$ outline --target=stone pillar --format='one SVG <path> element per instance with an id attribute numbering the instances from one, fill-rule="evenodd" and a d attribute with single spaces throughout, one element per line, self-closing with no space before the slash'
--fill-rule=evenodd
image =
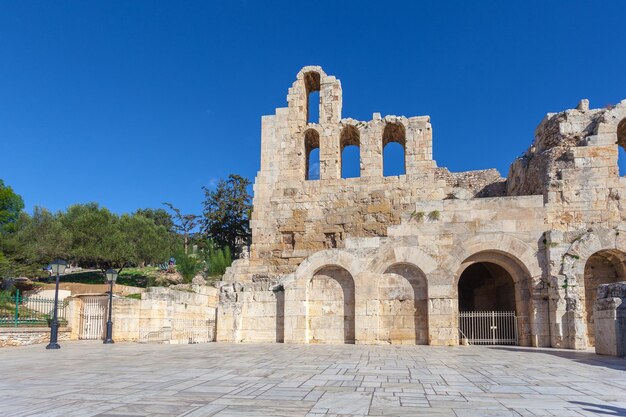
<path id="1" fill-rule="evenodd" d="M 306 283 L 301 282 L 284 285 L 285 298 L 284 301 L 284 343 L 308 343 L 307 326 L 307 306 Z"/>
<path id="2" fill-rule="evenodd" d="M 458 303 L 457 299 L 449 298 L 429 298 L 428 303 L 428 313 L 429 345 L 439 346 L 459 345 L 458 315 Z"/>
<path id="3" fill-rule="evenodd" d="M 238 291 L 242 288 L 235 288 L 241 284 L 230 284 L 224 285 L 220 288 L 220 301 L 217 308 L 216 337 L 216 341 L 221 342 L 241 342 L 242 312 L 242 304 L 238 298 L 239 296 Z"/>
<path id="4" fill-rule="evenodd" d="M 598 287 L 598 297 L 595 303 L 594 314 L 595 336 L 595 350 L 597 354 L 624 357 L 626 356 L 626 281 L 612 284 L 603 284 Z"/>

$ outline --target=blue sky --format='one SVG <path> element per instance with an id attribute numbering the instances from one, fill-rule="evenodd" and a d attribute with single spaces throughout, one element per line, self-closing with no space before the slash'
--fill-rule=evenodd
<path id="1" fill-rule="evenodd" d="M 505 176 L 510 163 L 531 144 L 534 129 L 546 113 L 571 108 L 582 98 L 589 98 L 593 107 L 602 107 L 626 99 L 626 32 L 623 25 L 626 1 L 555 1 L 353 2 L 331 1 L 300 2 L 116 1 L 2 1 L 0 7 L 0 177 L 24 197 L 28 211 L 38 204 L 56 211 L 74 203 L 96 201 L 118 213 L 159 206 L 166 200 L 188 212 L 201 212 L 202 188 L 233 172 L 253 179 L 259 167 L 260 141 L 260 117 L 286 105 L 286 92 L 302 65 L 319 65 L 343 81 L 343 116 L 368 121 L 374 112 L 401 115 L 430 115 L 434 131 L 434 156 L 438 164 L 455 171 L 495 167 Z"/>

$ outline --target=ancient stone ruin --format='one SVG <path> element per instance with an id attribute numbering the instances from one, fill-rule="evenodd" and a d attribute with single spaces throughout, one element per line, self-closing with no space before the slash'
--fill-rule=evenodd
<path id="1" fill-rule="evenodd" d="M 626 198 L 626 179 L 618 175 L 618 147 L 626 145 L 626 100 L 613 107 L 592 110 L 584 99 L 577 108 L 547 115 L 537 128 L 534 141 L 528 150 L 511 164 L 507 178 L 502 178 L 495 169 L 457 173 L 438 167 L 432 157 L 433 130 L 428 116 L 385 116 L 375 113 L 369 122 L 342 118 L 342 93 L 340 81 L 316 66 L 302 68 L 287 95 L 288 106 L 262 118 L 261 168 L 255 180 L 250 255 L 233 263 L 220 284 L 217 332 L 218 341 L 308 343 L 382 343 L 455 345 L 465 338 L 479 340 L 474 324 L 462 329 L 460 316 L 474 318 L 482 311 L 490 317 L 487 331 L 496 343 L 505 338 L 495 333 L 510 325 L 515 345 L 582 349 L 594 345 L 594 307 L 598 285 L 626 281 L 626 213 L 621 198 Z M 383 152 L 389 143 L 397 143 L 404 149 L 404 175 L 383 176 Z M 347 145 L 360 148 L 360 176 L 342 179 L 342 156 Z M 312 163 L 319 164 L 319 179 L 310 178 Z M 513 317 L 513 325 L 497 322 L 498 315 Z M 317 103 L 309 99 L 319 93 L 319 112 L 311 110 Z M 320 120 L 312 120 L 311 114 L 318 113 Z"/>

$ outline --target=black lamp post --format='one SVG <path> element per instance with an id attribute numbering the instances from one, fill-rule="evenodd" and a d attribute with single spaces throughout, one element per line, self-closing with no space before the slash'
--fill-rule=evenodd
<path id="1" fill-rule="evenodd" d="M 106 344 L 111 344 L 115 342 L 112 339 L 112 301 L 113 285 L 118 277 L 118 272 L 113 269 L 108 269 L 105 273 L 106 277 L 106 281 L 110 284 L 109 293 L 109 299 L 108 318 L 106 332 L 106 337 L 103 343 Z"/>
<path id="2" fill-rule="evenodd" d="M 55 296 L 53 318 L 51 324 L 51 328 L 50 341 L 46 348 L 47 349 L 60 349 L 60 345 L 58 343 L 58 329 L 59 325 L 58 320 L 58 300 L 59 282 L 60 274 L 64 273 L 67 266 L 67 262 L 60 259 L 55 259 L 51 264 L 52 272 L 56 274 Z"/>

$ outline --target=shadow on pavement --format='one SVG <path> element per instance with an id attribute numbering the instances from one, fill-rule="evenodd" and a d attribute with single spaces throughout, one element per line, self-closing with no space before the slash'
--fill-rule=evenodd
<path id="1" fill-rule="evenodd" d="M 583 410 L 598 414 L 614 416 L 626 416 L 626 409 L 619 407 L 612 406 L 592 403 L 577 401 L 570 401 L 571 403 L 579 405 L 586 406 Z M 585 408 L 590 407 L 592 408 Z"/>
<path id="2" fill-rule="evenodd" d="M 549 348 L 532 348 L 508 346 L 489 346 L 488 349 L 520 352 L 552 355 L 588 365 L 604 367 L 619 370 L 626 371 L 626 359 L 617 357 L 605 356 L 598 355 L 590 351 L 580 351 Z"/>

